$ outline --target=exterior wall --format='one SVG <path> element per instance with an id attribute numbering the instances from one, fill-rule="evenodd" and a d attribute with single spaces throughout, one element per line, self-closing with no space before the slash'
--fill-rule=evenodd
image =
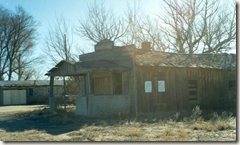
<path id="1" fill-rule="evenodd" d="M 87 110 L 88 112 L 87 105 L 88 107 L 87 101 L 87 97 L 79 97 L 81 96 L 77 97 L 77 100 L 75 112 L 76 115 L 80 115 L 87 116 Z"/>
<path id="2" fill-rule="evenodd" d="M 187 110 L 192 109 L 195 105 L 199 105 L 203 109 L 224 109 L 232 107 L 236 104 L 235 100 L 229 98 L 229 79 L 236 79 L 236 71 L 220 70 L 215 69 L 199 68 L 182 68 L 160 67 L 138 67 L 138 104 L 139 112 L 152 112 L 168 110 L 168 111 L 173 110 L 177 111 L 182 110 Z M 189 100 L 188 95 L 188 79 L 198 79 L 198 101 L 193 101 Z M 165 92 L 158 92 L 157 87 L 157 80 L 165 80 Z M 152 93 L 145 93 L 145 89 L 144 85 L 145 81 L 152 81 Z"/>
<path id="3" fill-rule="evenodd" d="M 28 87 L 27 90 L 27 99 L 28 104 L 33 104 L 44 103 L 48 103 L 49 93 L 49 86 L 39 86 L 35 87 Z M 63 87 L 61 86 L 54 86 L 54 90 L 53 88 L 54 93 L 54 97 L 61 97 L 63 93 Z M 33 96 L 29 96 L 29 88 L 33 88 L 33 94 L 34 92 Z"/>
<path id="4" fill-rule="evenodd" d="M 0 105 L 4 105 L 3 98 L 4 97 L 3 94 L 3 90 L 16 90 L 21 89 L 26 90 L 27 100 L 27 104 L 33 104 L 44 103 L 48 103 L 49 92 L 48 89 L 50 87 L 46 86 L 42 86 L 38 87 L 32 86 L 34 87 L 23 87 L 11 88 L 3 87 L 5 88 L 0 87 Z M 61 97 L 63 92 L 63 87 L 61 86 L 54 86 L 54 97 Z M 34 93 L 33 96 L 29 96 L 29 88 L 33 88 L 34 91 L 32 92 Z"/>
<path id="5" fill-rule="evenodd" d="M 109 117 L 113 116 L 117 116 L 120 114 L 129 114 L 130 112 L 130 99 L 128 95 L 108 95 L 110 96 L 105 95 L 101 96 L 99 95 L 93 96 L 95 95 L 90 95 L 88 98 L 88 117 L 101 118 Z"/>
<path id="6" fill-rule="evenodd" d="M 2 88 L 1 86 L 0 91 L 0 106 L 3 105 L 4 105 L 4 95 L 3 91 L 6 90 L 26 90 L 26 96 L 27 94 L 27 89 L 22 87 L 18 88 Z M 19 101 L 15 99 L 13 103 L 14 104 L 16 104 L 15 101 L 17 102 Z M 19 95 L 23 95 L 25 94 L 21 94 Z"/>
<path id="7" fill-rule="evenodd" d="M 4 89 L 0 88 L 0 106 L 4 104 L 3 101 L 3 90 Z"/>

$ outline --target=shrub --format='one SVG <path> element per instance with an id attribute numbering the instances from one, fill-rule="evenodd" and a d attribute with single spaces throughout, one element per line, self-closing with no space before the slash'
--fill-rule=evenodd
<path id="1" fill-rule="evenodd" d="M 202 112 L 202 111 L 198 105 L 192 110 L 192 113 L 191 118 L 190 116 L 192 122 L 198 122 L 203 120 L 201 116 Z"/>

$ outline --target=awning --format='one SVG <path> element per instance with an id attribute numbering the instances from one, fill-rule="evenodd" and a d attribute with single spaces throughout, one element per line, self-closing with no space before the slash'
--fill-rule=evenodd
<path id="1" fill-rule="evenodd" d="M 60 62 L 47 73 L 44 75 L 55 76 L 67 76 L 82 75 L 92 71 L 101 72 L 118 71 L 122 71 L 130 69 L 129 67 L 123 66 L 120 65 L 114 62 L 106 60 L 88 61 L 86 61 L 72 62 L 63 60 Z"/>

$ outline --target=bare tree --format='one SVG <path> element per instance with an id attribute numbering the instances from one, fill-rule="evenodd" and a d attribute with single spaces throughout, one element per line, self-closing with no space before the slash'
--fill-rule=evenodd
<path id="1" fill-rule="evenodd" d="M 9 22 L 10 24 L 10 18 L 11 16 L 9 10 L 6 9 L 0 5 L 0 35 L 1 39 L 0 44 L 0 80 L 1 80 L 5 79 L 3 77 L 7 72 L 8 64 L 8 60 L 9 62 L 7 51 L 7 47 L 9 44 L 10 40 L 8 38 L 8 34 L 11 33 L 12 33 L 10 29 Z"/>
<path id="2" fill-rule="evenodd" d="M 204 53 L 208 52 L 217 53 L 223 50 L 227 50 L 227 48 L 223 45 L 229 45 L 235 38 L 236 31 L 234 29 L 235 23 L 235 13 L 228 13 L 220 6 L 221 2 L 217 0 L 204 0 L 200 1 L 196 0 L 183 0 L 179 1 L 175 0 L 163 0 L 162 4 L 165 11 L 165 15 L 161 14 L 157 15 L 164 24 L 165 25 L 161 25 L 161 30 L 164 34 L 164 40 L 168 43 L 165 43 L 165 47 L 167 47 L 171 50 L 178 53 Z M 228 18 L 228 20 L 225 19 Z"/>
<path id="3" fill-rule="evenodd" d="M 28 64 L 33 63 L 34 60 L 37 60 L 34 58 L 32 59 L 28 57 L 28 59 L 25 63 L 26 65 L 24 66 L 20 66 L 15 65 L 17 59 L 23 56 L 33 49 L 36 38 L 36 31 L 35 27 L 37 26 L 37 23 L 32 16 L 27 13 L 21 6 L 17 6 L 15 12 L 12 12 L 2 7 L 0 9 L 1 14 L 1 19 L 2 23 L 0 25 L 2 31 L 1 32 L 1 79 L 5 73 L 6 74 L 8 75 L 8 80 L 12 80 L 12 74 L 17 70 L 21 69 L 27 65 Z"/>
<path id="4" fill-rule="evenodd" d="M 93 3 L 88 6 L 88 10 L 86 14 L 86 20 L 79 20 L 79 24 L 80 24 L 76 29 L 77 34 L 82 37 L 84 37 L 91 41 L 95 43 L 99 42 L 100 40 L 109 39 L 113 41 L 116 41 L 123 36 L 127 29 L 122 18 L 116 16 L 111 8 L 106 8 L 104 1 L 98 2 L 94 1 L 94 3 Z"/>
<path id="5" fill-rule="evenodd" d="M 49 26 L 48 32 L 45 36 L 45 37 L 44 41 L 46 45 L 44 46 L 43 50 L 51 59 L 54 63 L 55 64 L 62 60 L 66 60 L 75 61 L 77 60 L 77 58 L 74 54 L 73 56 L 73 33 L 71 29 L 71 23 L 69 22 L 61 15 L 62 16 L 56 16 L 55 20 L 54 20 L 52 25 Z M 65 48 L 65 44 L 66 42 L 66 46 Z"/>
<path id="6" fill-rule="evenodd" d="M 232 0 L 224 3 L 219 8 L 218 12 L 214 15 L 205 19 L 207 24 L 206 27 L 206 31 L 204 36 L 202 40 L 202 42 L 204 46 L 202 50 L 202 53 L 210 53 L 208 52 L 217 53 L 225 52 L 227 51 L 236 48 L 236 2 Z M 207 6 L 207 2 L 206 0 L 206 4 Z"/>
<path id="7" fill-rule="evenodd" d="M 159 20 L 146 13 L 142 10 L 142 5 L 140 0 L 135 0 L 132 5 L 128 3 L 127 4 L 127 8 L 125 12 L 126 22 L 127 25 L 128 23 L 128 28 L 125 34 L 120 39 L 122 43 L 126 45 L 133 44 L 138 48 L 141 48 L 141 44 L 144 40 L 145 41 L 151 42 L 151 47 L 156 50 L 166 51 L 166 49 L 162 43 L 163 43 L 161 38 L 162 36 L 162 32 L 161 34 Z"/>

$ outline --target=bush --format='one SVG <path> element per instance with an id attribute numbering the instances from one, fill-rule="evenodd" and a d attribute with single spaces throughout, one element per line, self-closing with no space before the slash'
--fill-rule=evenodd
<path id="1" fill-rule="evenodd" d="M 202 111 L 198 105 L 192 110 L 192 113 L 191 118 L 190 116 L 192 122 L 198 122 L 203 120 L 201 116 L 202 112 Z"/>

